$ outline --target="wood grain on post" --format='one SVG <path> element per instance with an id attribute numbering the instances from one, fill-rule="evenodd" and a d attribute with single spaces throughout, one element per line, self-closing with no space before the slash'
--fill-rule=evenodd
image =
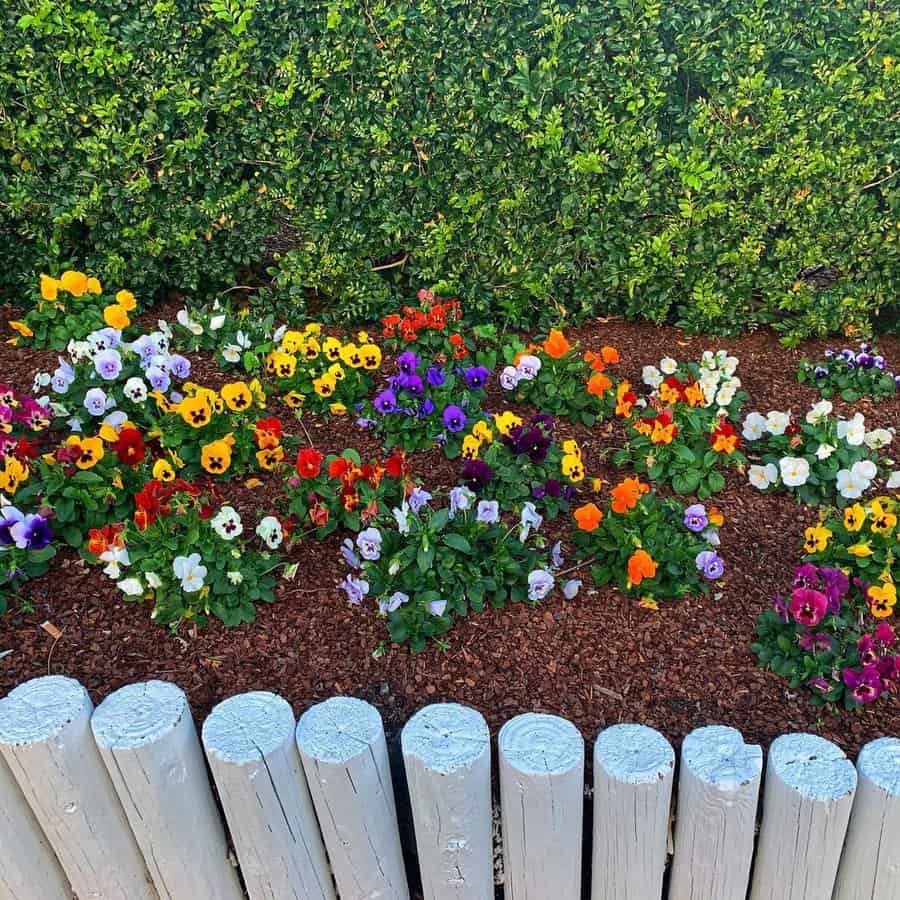
<path id="1" fill-rule="evenodd" d="M 0 757 L 0 899 L 5 900 L 71 900 L 72 890 L 49 843 L 4 760 Z"/>
<path id="2" fill-rule="evenodd" d="M 224 829 L 215 803 L 197 733 L 184 692 L 174 684 L 159 680 L 125 686 L 105 699 L 94 713 L 90 727 L 162 900 L 242 900 L 243 896 L 235 869 L 230 862 Z"/>
<path id="3" fill-rule="evenodd" d="M 513 718 L 502 727 L 498 739 L 505 883 L 504 889 L 506 900 L 532 900 L 543 897 L 559 900 L 581 900 L 582 841 L 584 806 L 584 739 L 572 723 L 553 715 L 527 713 Z"/>
<path id="4" fill-rule="evenodd" d="M 682 745 L 676 818 L 675 847 L 668 900 L 746 900 L 753 851 L 756 816 L 762 768 L 762 751 L 758 745 L 746 745 L 737 729 L 724 726 L 706 726 L 694 730 L 687 735 Z"/>
<path id="5" fill-rule="evenodd" d="M 419 711 L 404 727 L 401 742 L 409 789 L 424 900 L 491 900 L 494 895 L 492 825 L 490 733 L 483 716 L 473 709 L 456 704 L 433 704 Z"/>
<path id="6" fill-rule="evenodd" d="M 376 709 L 362 700 L 346 697 L 336 697 L 313 706 L 301 716 L 296 732 L 296 740 L 341 900 L 362 900 L 367 897 L 382 900 L 410 900 L 399 835 L 395 802 L 382 720 Z"/>
<path id="7" fill-rule="evenodd" d="M 670 743 L 658 731 L 639 724 L 619 724 L 606 729 L 598 736 L 594 749 L 594 823 L 592 900 L 660 900 L 665 870 L 668 827 L 674 777 L 675 753 Z"/>
<path id="8" fill-rule="evenodd" d="M 77 896 L 83 900 L 158 900 L 138 846 L 89 728 L 93 705 L 84 687 L 75 680 L 61 676 L 47 676 L 22 683 L 0 702 L 0 751 L 49 842 Z"/>
<path id="9" fill-rule="evenodd" d="M 251 692 L 234 696 L 217 705 L 203 724 L 202 739 L 235 846 L 248 897 L 253 900 L 335 900 L 335 893 L 324 847 L 295 739 L 296 722 L 290 705 L 280 696 L 267 692 Z"/>
<path id="10" fill-rule="evenodd" d="M 790 734 L 776 738 L 769 748 L 763 802 L 763 814 L 750 900 L 804 900 L 831 897 L 857 783 L 856 771 L 841 749 L 824 738 L 808 734 Z"/>
<path id="11" fill-rule="evenodd" d="M 896 900 L 900 895 L 900 773 L 900 739 L 888 737 L 874 740 L 863 747 L 857 760 L 858 786 L 837 878 L 834 900 Z"/>

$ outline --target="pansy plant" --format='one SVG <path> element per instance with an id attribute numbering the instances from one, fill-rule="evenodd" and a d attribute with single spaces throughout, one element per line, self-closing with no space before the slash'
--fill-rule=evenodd
<path id="1" fill-rule="evenodd" d="M 582 351 L 577 344 L 571 343 L 560 330 L 554 328 L 540 344 L 525 345 L 520 342 L 509 343 L 502 349 L 506 364 L 499 376 L 501 386 L 514 400 L 530 404 L 545 413 L 589 426 L 612 415 L 616 402 L 617 382 L 611 374 L 612 367 L 621 361 L 618 350 L 606 344 L 594 350 Z"/>
<path id="2" fill-rule="evenodd" d="M 707 592 L 724 574 L 724 562 L 719 553 L 719 528 L 723 523 L 722 514 L 714 507 L 694 504 L 686 508 L 676 500 L 660 498 L 637 478 L 626 478 L 612 489 L 604 509 L 592 501 L 577 507 L 573 513 L 575 542 L 584 563 L 592 563 L 591 572 L 596 585 L 614 584 L 625 594 L 640 599 L 642 607 L 656 608 L 659 602 Z"/>
<path id="3" fill-rule="evenodd" d="M 750 412 L 744 421 L 742 435 L 747 444 L 751 464 L 747 470 L 750 484 L 762 491 L 788 490 L 805 504 L 836 503 L 842 506 L 862 498 L 872 487 L 882 463 L 880 452 L 893 442 L 893 430 L 879 429 L 867 430 L 863 415 L 858 413 L 848 420 L 834 416 L 831 401 L 823 400 L 816 404 L 801 418 L 788 411 Z"/>
<path id="4" fill-rule="evenodd" d="M 825 350 L 823 357 L 814 361 L 805 357 L 800 360 L 797 377 L 799 383 L 813 385 L 825 399 L 837 396 L 848 402 L 854 402 L 867 395 L 876 401 L 893 397 L 900 391 L 900 373 L 890 367 L 888 361 L 878 348 L 867 342 L 862 342 L 856 351 L 849 348 Z"/>
<path id="5" fill-rule="evenodd" d="M 498 608 L 508 602 L 539 603 L 556 585 L 553 556 L 561 563 L 557 548 L 549 550 L 539 532 L 543 520 L 532 503 L 527 503 L 516 519 L 503 520 L 497 502 L 478 498 L 470 489 L 461 486 L 451 489 L 448 505 L 434 510 L 428 503 L 429 495 L 422 491 L 413 492 L 406 502 L 392 510 L 392 516 L 360 532 L 355 540 L 346 538 L 342 552 L 350 570 L 341 585 L 351 602 L 358 605 L 369 599 L 386 620 L 390 639 L 396 643 L 409 643 L 413 652 L 421 652 L 429 639 L 439 639 L 451 629 L 456 619 L 482 611 L 487 603 Z"/>

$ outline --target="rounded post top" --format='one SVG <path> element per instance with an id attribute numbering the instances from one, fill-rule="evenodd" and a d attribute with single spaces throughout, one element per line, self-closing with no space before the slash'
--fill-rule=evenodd
<path id="1" fill-rule="evenodd" d="M 369 754 L 372 746 L 383 733 L 383 722 L 376 708 L 365 701 L 351 697 L 334 697 L 311 707 L 301 716 L 296 728 L 296 741 L 301 752 L 321 762 L 338 764 L 344 763 L 361 754 Z"/>
<path id="2" fill-rule="evenodd" d="M 762 751 L 759 745 L 745 745 L 743 737 L 738 730 L 727 726 L 713 725 L 698 728 L 689 733 L 683 741 L 681 755 L 683 764 L 697 777 L 703 781 L 722 789 L 735 789 L 745 786 L 760 777 L 762 770 Z"/>
<path id="3" fill-rule="evenodd" d="M 202 739 L 206 750 L 224 762 L 243 763 L 258 760 L 284 744 L 294 733 L 296 722 L 291 706 L 283 697 L 270 692 L 254 691 L 233 696 L 217 704 L 206 719 L 202 728 Z"/>
<path id="4" fill-rule="evenodd" d="M 773 773 L 783 782 L 805 797 L 821 801 L 837 799 L 855 791 L 857 783 L 857 775 L 855 767 L 837 745 L 821 737 L 812 734 L 796 733 L 781 736 L 775 739 L 769 749 L 768 764 Z"/>
<path id="5" fill-rule="evenodd" d="M 110 694 L 97 708 L 91 720 L 91 725 L 95 738 L 100 746 L 113 750 L 135 748 L 156 742 L 171 732 L 185 715 L 190 715 L 186 694 L 176 685 L 166 681 L 152 680 L 128 685 Z"/>
<path id="6" fill-rule="evenodd" d="M 498 742 L 499 751 L 509 765 L 525 774 L 561 774 L 584 765 L 584 739 L 576 727 L 566 719 L 552 715 L 537 713 L 527 713 L 515 717 L 504 724 L 499 733 Z"/>
<path id="7" fill-rule="evenodd" d="M 76 680 L 69 677 L 54 675 L 36 678 L 19 685 L 0 701 L 0 743 L 16 745 L 43 742 L 55 736 L 76 718 L 90 714 L 91 702 L 84 687 Z"/>
<path id="8" fill-rule="evenodd" d="M 631 784 L 647 784 L 660 781 L 674 770 L 675 760 L 674 749 L 667 739 L 655 729 L 640 724 L 624 723 L 605 728 L 598 736 L 594 748 L 595 766 L 601 768 L 613 778 L 619 781 Z"/>
<path id="9" fill-rule="evenodd" d="M 490 733 L 484 717 L 476 710 L 457 704 L 431 704 L 416 713 L 403 729 L 401 741 L 404 755 L 416 756 L 428 769 L 445 774 L 468 768 L 489 749 Z"/>
<path id="10" fill-rule="evenodd" d="M 859 773 L 863 775 L 887 793 L 896 796 L 900 796 L 900 738 L 892 737 L 883 737 L 872 741 L 864 746 L 860 752 L 857 764 Z"/>

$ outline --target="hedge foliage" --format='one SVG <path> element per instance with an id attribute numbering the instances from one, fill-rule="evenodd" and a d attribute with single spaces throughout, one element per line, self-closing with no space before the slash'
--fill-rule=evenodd
<path id="1" fill-rule="evenodd" d="M 896 0 L 769 0 L 568 2 L 391 0 L 5 0 L 0 15 L 0 284 L 17 293 L 42 270 L 56 273 L 68 263 L 146 295 L 177 287 L 199 299 L 269 272 L 275 276 L 268 299 L 303 299 L 318 290 L 333 317 L 368 316 L 394 304 L 398 292 L 428 286 L 461 297 L 484 318 L 532 323 L 564 308 L 569 315 L 620 313 L 725 333 L 769 322 L 790 338 L 866 324 L 875 312 L 896 315 L 900 278 L 900 16 Z"/>

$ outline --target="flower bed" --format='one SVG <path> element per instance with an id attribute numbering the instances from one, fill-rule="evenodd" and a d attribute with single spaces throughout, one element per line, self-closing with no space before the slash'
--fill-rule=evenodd
<path id="1" fill-rule="evenodd" d="M 810 467 L 808 502 L 863 502 L 891 485 L 891 400 L 860 422 L 857 410 L 816 408 L 802 423 L 789 414 L 765 416 L 765 438 L 754 438 L 755 415 L 739 416 L 748 392 L 758 406 L 785 394 L 764 389 L 769 372 L 753 359 L 737 383 L 738 353 L 709 351 L 699 342 L 681 353 L 687 364 L 667 357 L 644 371 L 643 343 L 624 326 L 548 335 L 533 383 L 572 398 L 598 373 L 609 379 L 588 424 L 563 403 L 556 418 L 533 406 L 541 393 L 502 385 L 501 346 L 489 331 L 471 331 L 454 305 L 432 320 L 420 310 L 382 328 L 398 342 L 355 368 L 353 354 L 367 346 L 368 334 L 342 335 L 306 322 L 258 336 L 240 359 L 254 374 L 245 380 L 224 375 L 186 343 L 195 315 L 190 309 L 181 330 L 153 311 L 160 327 L 147 334 L 137 323 L 110 334 L 108 326 L 79 337 L 53 372 L 33 380 L 38 396 L 15 398 L 4 457 L 10 525 L 0 536 L 0 556 L 21 586 L 25 574 L 38 578 L 12 605 L 15 612 L 42 586 L 41 569 L 62 539 L 111 579 L 121 597 L 149 602 L 152 618 L 183 635 L 213 618 L 228 625 L 296 616 L 277 600 L 322 592 L 328 623 L 343 622 L 379 658 L 403 653 L 389 647 L 405 642 L 431 660 L 429 642 L 452 652 L 472 636 L 469 621 L 533 623 L 596 616 L 658 616 L 675 623 L 686 609 L 711 620 L 729 620 L 738 589 L 752 573 L 753 508 L 786 515 L 786 498 L 755 492 L 743 474 L 803 455 Z M 351 393 L 337 401 L 315 389 L 335 364 L 360 375 Z M 886 605 L 890 589 L 872 581 L 845 594 L 858 611 Z M 825 642 L 802 637 L 809 623 L 794 618 L 790 647 L 819 654 Z M 847 487 L 857 463 L 874 465 L 867 484 Z M 56 540 L 40 547 L 45 526 L 30 518 L 34 539 L 25 536 L 26 516 L 41 518 Z M 893 675 L 883 672 L 878 697 L 894 694 Z M 843 668 L 872 680 L 847 650 Z M 731 639 L 745 649 L 753 637 L 738 625 Z M 95 386 L 105 394 L 94 413 L 85 400 Z M 846 692 L 817 694 L 827 703 L 846 705 Z M 294 357 L 287 371 L 269 363 L 275 354 Z M 784 566 L 802 564 L 800 543 L 793 557 L 785 553 Z M 319 367 L 292 382 L 307 359 Z M 679 656 L 677 636 L 659 652 Z M 339 607 L 338 581 L 353 608 Z M 9 347 L 16 361 L 34 351 Z M 817 450 L 833 443 L 833 462 Z M 574 649 L 588 638 L 575 627 Z M 21 553 L 37 553 L 30 570 Z M 614 647 L 624 639 L 613 627 Z M 153 384 L 160 371 L 169 382 Z"/>

